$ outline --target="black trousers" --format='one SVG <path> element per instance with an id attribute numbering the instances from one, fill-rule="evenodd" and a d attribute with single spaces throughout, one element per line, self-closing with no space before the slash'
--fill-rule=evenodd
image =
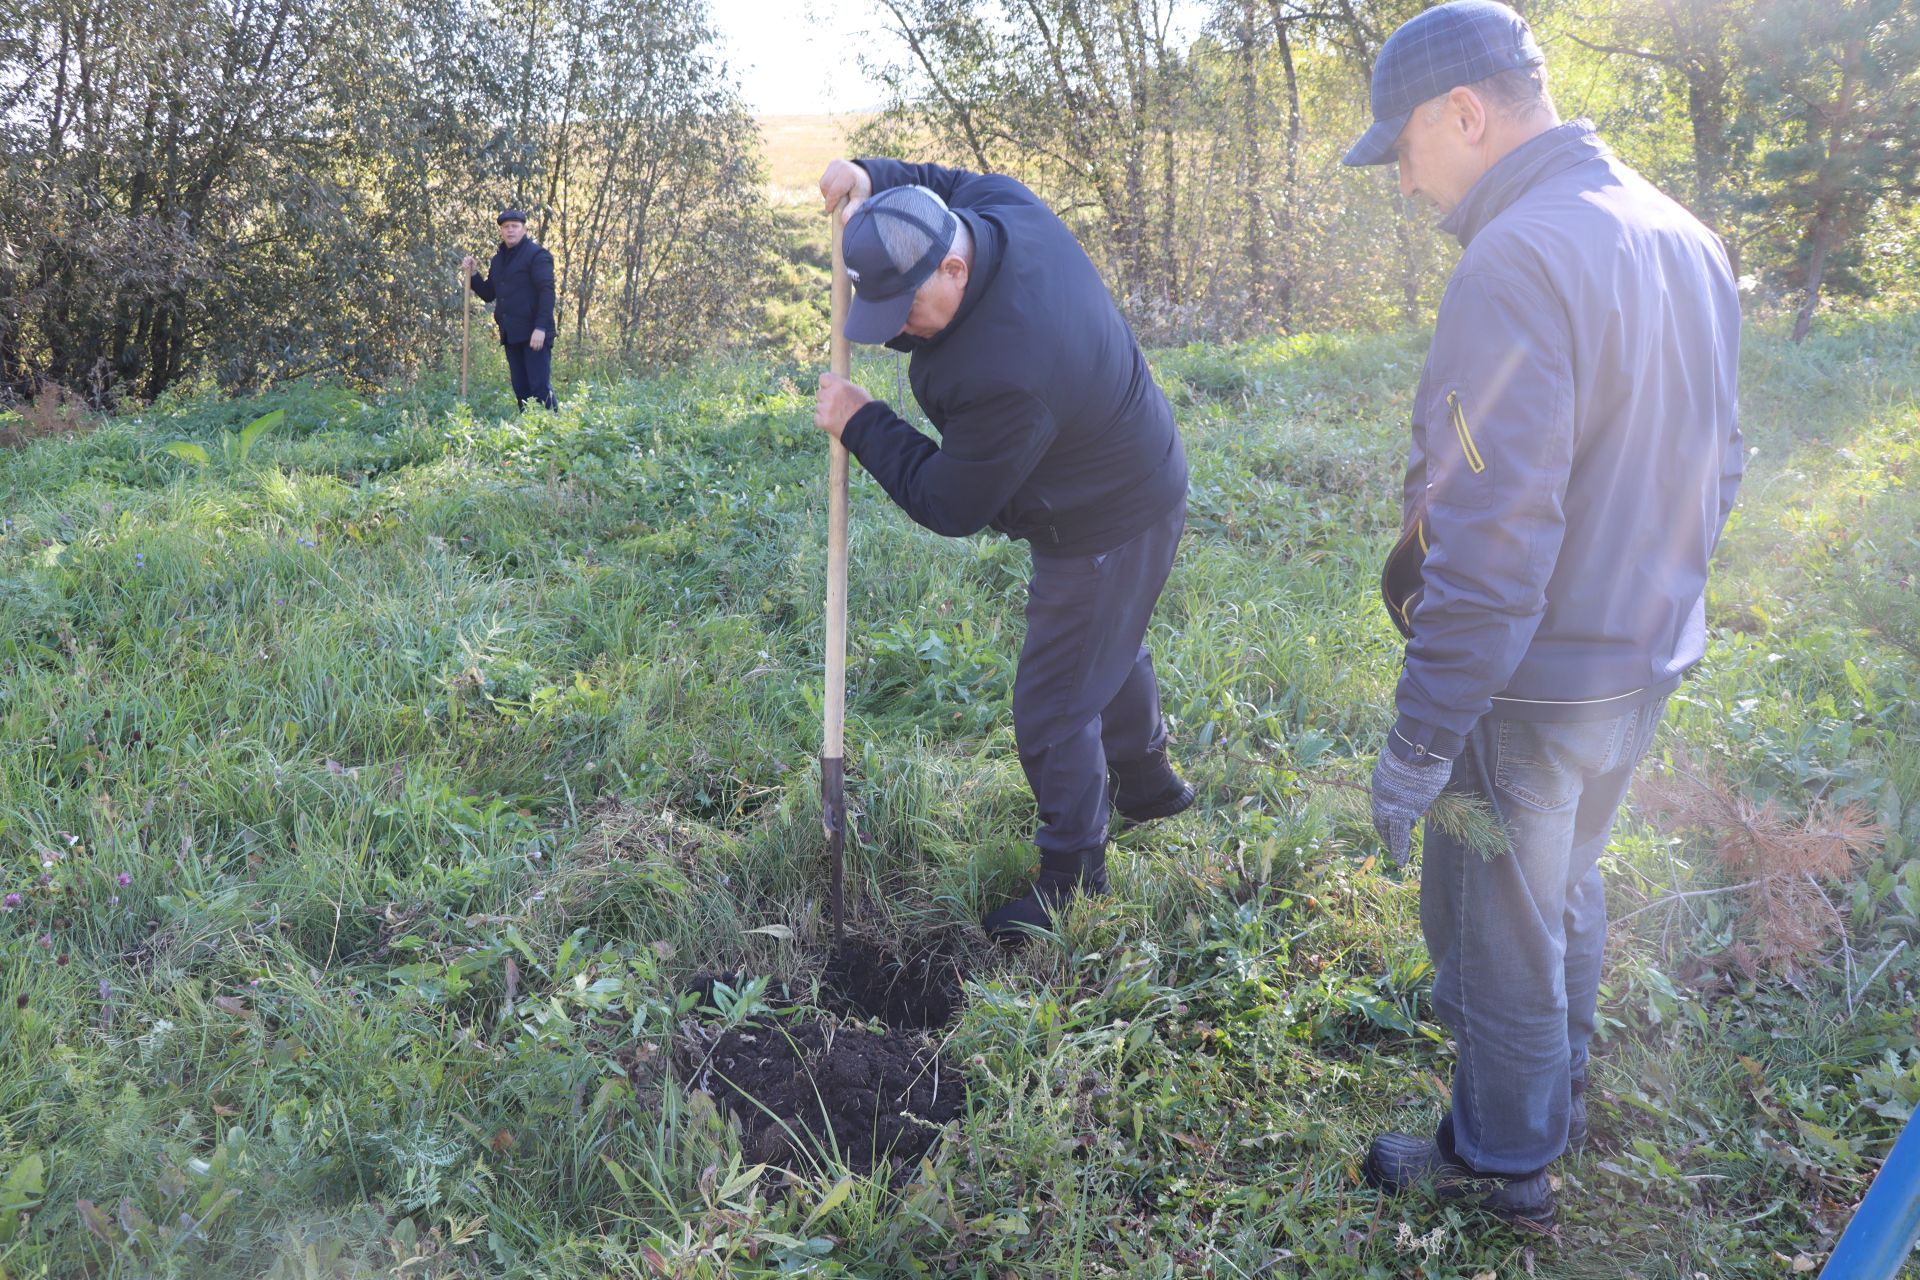
<path id="1" fill-rule="evenodd" d="M 532 350 L 528 342 L 502 343 L 517 403 L 522 409 L 530 398 L 550 409 L 557 407 L 551 387 L 552 340 L 550 336 L 541 350 Z"/>
<path id="2" fill-rule="evenodd" d="M 1105 845 L 1109 814 L 1106 771 L 1110 761 L 1123 770 L 1163 747 L 1166 737 L 1152 661 L 1144 640 L 1152 613 L 1169 574 L 1185 518 L 1185 501 L 1124 545 L 1102 555 L 1059 557 L 1035 551 L 1026 612 L 1027 630 L 1014 683 L 1013 716 L 1021 762 L 1039 807 L 1036 840 L 1044 859 L 1094 850 Z"/>

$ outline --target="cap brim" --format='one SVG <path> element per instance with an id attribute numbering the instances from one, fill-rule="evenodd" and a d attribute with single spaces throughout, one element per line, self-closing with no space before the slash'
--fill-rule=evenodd
<path id="1" fill-rule="evenodd" d="M 1367 166 L 1391 163 L 1395 160 L 1394 147 L 1411 113 L 1406 113 L 1378 120 L 1356 141 L 1343 158 L 1343 163 L 1349 166 Z"/>
<path id="2" fill-rule="evenodd" d="M 911 311 L 916 292 L 909 290 L 892 298 L 873 301 L 854 296 L 846 318 L 845 331 L 851 341 L 866 344 L 884 344 L 899 335 Z"/>

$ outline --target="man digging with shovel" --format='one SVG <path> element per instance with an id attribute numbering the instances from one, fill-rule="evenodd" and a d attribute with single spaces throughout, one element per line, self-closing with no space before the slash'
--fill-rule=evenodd
<path id="1" fill-rule="evenodd" d="M 1184 527 L 1188 467 L 1171 410 L 1096 270 L 1064 224 L 1017 180 L 930 165 L 870 159 L 832 162 L 819 184 L 829 211 L 846 201 L 843 254 L 855 289 L 846 327 L 850 339 L 909 353 L 913 396 L 942 436 L 937 444 L 846 378 L 821 375 L 815 425 L 843 443 L 911 518 L 939 534 L 962 538 L 989 527 L 1031 543 L 1033 567 L 1012 707 L 1021 763 L 1038 804 L 1040 872 L 1028 894 L 986 916 L 987 931 L 1005 943 L 1052 926 L 1056 912 L 1077 893 L 1105 893 L 1109 810 L 1134 823 L 1170 816 L 1192 805 L 1193 791 L 1170 767 L 1155 675 L 1144 637 Z"/>

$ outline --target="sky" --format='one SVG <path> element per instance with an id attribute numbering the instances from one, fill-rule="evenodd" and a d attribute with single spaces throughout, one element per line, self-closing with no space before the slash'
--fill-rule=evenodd
<path id="1" fill-rule="evenodd" d="M 874 52 L 889 41 L 871 0 L 711 0 L 711 12 L 721 54 L 738 77 L 747 106 L 756 114 L 814 114 L 872 109 L 882 103 L 882 90 L 862 74 L 854 55 L 859 48 Z"/>

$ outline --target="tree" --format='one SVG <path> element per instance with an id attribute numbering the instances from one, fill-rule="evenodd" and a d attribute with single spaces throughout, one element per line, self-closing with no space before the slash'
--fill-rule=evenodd
<path id="1" fill-rule="evenodd" d="M 1095 213 L 1100 234 L 1093 248 L 1107 258 L 1108 280 L 1138 323 L 1159 334 L 1175 330 L 1192 281 L 1183 249 L 1181 164 L 1194 156 L 1183 133 L 1191 109 L 1190 70 L 1174 36 L 1171 0 L 996 0 L 991 4 L 968 4 L 958 0 L 879 0 L 905 56 L 872 67 L 893 95 L 892 116 L 920 123 L 968 163 L 984 169 L 1006 169 L 1063 191 L 1068 217 L 1085 208 Z"/>
<path id="2" fill-rule="evenodd" d="M 1907 0 L 1772 0 L 1757 11 L 1742 46 L 1749 63 L 1747 90 L 1780 124 L 1787 144 L 1765 156 L 1765 175 L 1775 185 L 1766 197 L 1777 231 L 1793 241 L 1792 259 L 1802 297 L 1793 331 L 1794 342 L 1806 338 L 1824 286 L 1849 286 L 1857 235 L 1879 201 L 1920 194 L 1920 12 Z"/>
<path id="3" fill-rule="evenodd" d="M 1690 137 L 1689 185 L 1685 197 L 1693 213 L 1725 240 L 1737 274 L 1741 244 L 1734 225 L 1737 199 L 1756 139 L 1752 119 L 1743 113 L 1740 39 L 1754 15 L 1754 0 L 1660 0 L 1652 4 L 1629 0 L 1606 15 L 1612 38 L 1598 41 L 1581 32 L 1585 22 L 1569 23 L 1569 38 L 1586 48 L 1651 65 L 1678 83 L 1684 98 Z"/>
<path id="4" fill-rule="evenodd" d="M 569 275 L 562 288 L 580 338 L 600 332 L 638 360 L 674 359 L 729 336 L 758 264 L 752 126 L 701 45 L 707 38 L 702 3 L 536 0 L 525 12 L 479 8 L 486 0 L 23 0 L 0 50 L 0 394 L 30 394 L 39 381 L 59 382 L 99 404 L 154 397 L 184 379 L 203 375 L 237 388 L 324 372 L 372 383 L 406 373 L 443 343 L 455 262 L 503 201 L 531 202 Z"/>

